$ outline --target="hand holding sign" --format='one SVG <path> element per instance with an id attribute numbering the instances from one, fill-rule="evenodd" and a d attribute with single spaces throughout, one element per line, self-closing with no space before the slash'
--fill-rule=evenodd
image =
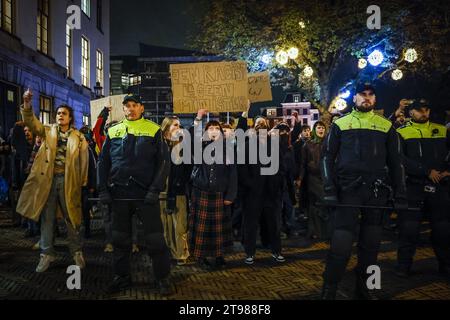
<path id="1" fill-rule="evenodd" d="M 28 88 L 25 92 L 23 96 L 24 106 L 26 108 L 31 108 L 31 103 L 33 95 L 33 94 L 30 88 Z"/>

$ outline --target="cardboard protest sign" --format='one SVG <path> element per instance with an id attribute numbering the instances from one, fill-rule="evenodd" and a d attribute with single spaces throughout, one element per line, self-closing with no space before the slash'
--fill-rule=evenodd
<path id="1" fill-rule="evenodd" d="M 95 122 L 98 116 L 103 109 L 103 108 L 108 106 L 112 106 L 112 110 L 109 117 L 108 122 L 113 121 L 120 121 L 124 119 L 124 115 L 122 102 L 123 102 L 125 95 L 116 95 L 95 100 L 90 102 L 91 110 L 91 115 L 92 123 L 96 123 Z"/>
<path id="2" fill-rule="evenodd" d="M 265 71 L 267 72 L 263 72 L 251 74 L 248 75 L 248 97 L 252 103 L 259 102 L 272 101 L 272 94 L 270 82 L 270 77 L 269 72 Z"/>
<path id="3" fill-rule="evenodd" d="M 206 109 L 210 112 L 238 112 L 247 110 L 248 89 L 247 67 L 246 62 L 239 61 L 235 62 L 192 63 L 188 64 L 174 64 L 170 65 L 174 108 L 174 113 L 195 113 L 200 109 Z"/>

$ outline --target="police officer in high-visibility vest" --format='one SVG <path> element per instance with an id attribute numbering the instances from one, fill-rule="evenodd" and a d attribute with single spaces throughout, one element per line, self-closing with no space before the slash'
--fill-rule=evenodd
<path id="1" fill-rule="evenodd" d="M 439 273 L 449 276 L 450 267 L 450 223 L 449 190 L 450 163 L 449 159 L 450 141 L 450 134 L 446 127 L 429 121 L 430 113 L 430 105 L 426 100 L 422 99 L 414 102 L 409 108 L 410 121 L 405 125 L 397 129 L 402 141 L 407 178 L 406 177 L 409 207 L 422 207 L 422 211 L 403 211 L 399 213 L 399 240 L 397 274 L 402 277 L 409 277 L 419 237 L 421 223 L 424 213 L 429 217 L 431 229 L 431 242 L 439 264 Z"/>
<path id="2" fill-rule="evenodd" d="M 354 236 L 358 223 L 360 227 L 358 243 L 358 263 L 355 270 L 357 278 L 355 294 L 355 299 L 370 299 L 375 298 L 368 289 L 366 283 L 369 276 L 367 272 L 368 267 L 377 264 L 377 259 L 382 233 L 383 210 L 374 208 L 361 208 L 357 206 L 388 206 L 391 190 L 395 205 L 401 208 L 406 208 L 407 203 L 406 198 L 404 171 L 401 161 L 399 138 L 390 121 L 374 112 L 376 102 L 375 89 L 370 83 L 358 83 L 353 101 L 355 105 L 352 112 L 338 119 L 331 125 L 329 134 L 325 139 L 322 151 L 321 168 L 325 191 L 324 202 L 330 205 L 339 204 L 334 213 L 334 228 L 324 274 L 324 283 L 322 293 L 322 299 L 335 299 L 337 287 L 345 272 L 348 261 L 351 255 Z"/>
<path id="3" fill-rule="evenodd" d="M 170 254 L 165 242 L 162 224 L 160 219 L 159 194 L 163 189 L 168 173 L 170 157 L 166 144 L 162 140 L 159 125 L 143 118 L 144 106 L 138 96 L 128 95 L 123 102 L 123 110 L 125 114 L 125 119 L 109 129 L 99 158 L 98 169 L 98 182 L 99 198 L 102 203 L 112 205 L 112 211 L 114 258 L 114 278 L 108 290 L 111 294 L 131 286 L 130 265 L 132 215 L 136 213 L 143 224 L 144 236 L 152 262 L 155 280 L 162 294 L 171 294 L 171 286 L 168 280 L 170 272 Z M 137 199 L 132 201 L 120 201 L 120 199 Z"/>

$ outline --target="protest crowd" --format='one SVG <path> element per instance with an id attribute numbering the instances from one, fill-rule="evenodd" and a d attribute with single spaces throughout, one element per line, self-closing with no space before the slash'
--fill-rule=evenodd
<path id="1" fill-rule="evenodd" d="M 90 238 L 92 217 L 102 216 L 105 236 L 105 253 L 113 256 L 113 277 L 108 292 L 115 293 L 132 286 L 130 271 L 131 254 L 146 249 L 151 257 L 154 277 L 161 294 L 171 295 L 171 267 L 197 263 L 206 270 L 227 269 L 227 255 L 234 251 L 234 242 L 240 242 L 245 252 L 244 265 L 258 264 L 258 251 L 265 248 L 271 251 L 274 263 L 284 263 L 290 258 L 283 255 L 283 239 L 300 237 L 307 246 L 319 241 L 329 242 L 330 247 L 324 267 L 322 299 L 334 299 L 352 253 L 353 242 L 358 241 L 355 298 L 370 299 L 372 295 L 366 287 L 367 267 L 376 264 L 384 229 L 398 231 L 398 257 L 396 273 L 404 277 L 410 277 L 423 217 L 430 219 L 431 241 L 439 266 L 439 272 L 448 277 L 450 270 L 450 136 L 446 127 L 429 121 L 432 107 L 425 99 L 401 100 L 399 108 L 387 119 L 375 112 L 376 90 L 371 83 L 358 83 L 351 112 L 327 121 L 321 118 L 312 128 L 302 123 L 294 111 L 289 122 L 281 121 L 272 126 L 267 117 L 260 115 L 250 120 L 250 101 L 247 110 L 224 123 L 201 108 L 189 127 L 184 128 L 177 115 L 167 116 L 160 125 L 144 118 L 144 106 L 139 96 L 129 95 L 123 99 L 123 121 L 111 121 L 111 107 L 107 106 L 101 111 L 93 127 L 75 128 L 73 109 L 66 104 L 56 108 L 56 124 L 44 125 L 35 117 L 31 104 L 32 91 L 25 92 L 21 109 L 22 121 L 17 122 L 0 146 L 0 202 L 12 208 L 12 225 L 24 228 L 24 236 L 37 239 L 32 249 L 40 253 L 35 272 L 44 273 L 56 258 L 54 239 L 64 234 L 75 264 L 82 269 L 90 267 L 83 254 L 82 238 Z M 203 154 L 209 154 L 213 161 L 194 161 L 195 156 L 186 155 L 186 144 L 199 147 Z M 260 157 L 251 162 L 252 154 L 264 153 L 279 164 L 274 174 L 263 174 L 270 165 Z M 238 129 L 248 133 L 243 144 L 235 143 Z M 252 139 L 258 142 L 255 149 L 250 146 Z M 224 146 L 219 153 L 218 145 Z"/>

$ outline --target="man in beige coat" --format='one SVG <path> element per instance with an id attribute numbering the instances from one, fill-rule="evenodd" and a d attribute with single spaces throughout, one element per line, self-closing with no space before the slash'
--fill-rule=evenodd
<path id="1" fill-rule="evenodd" d="M 83 135 L 73 127 L 74 120 L 73 109 L 65 104 L 57 108 L 56 123 L 48 126 L 42 124 L 33 113 L 31 104 L 32 94 L 29 90 L 24 95 L 24 104 L 21 109 L 23 120 L 34 134 L 42 137 L 43 142 L 36 157 L 29 176 L 24 186 L 17 205 L 17 212 L 29 219 L 41 222 L 41 236 L 40 240 L 41 258 L 35 272 L 43 272 L 47 270 L 51 262 L 55 260 L 54 239 L 54 226 L 57 210 L 59 209 L 67 226 L 69 248 L 77 266 L 84 268 L 85 262 L 81 250 L 79 231 L 82 216 L 81 199 L 81 188 L 87 184 L 88 170 L 88 145 Z"/>

